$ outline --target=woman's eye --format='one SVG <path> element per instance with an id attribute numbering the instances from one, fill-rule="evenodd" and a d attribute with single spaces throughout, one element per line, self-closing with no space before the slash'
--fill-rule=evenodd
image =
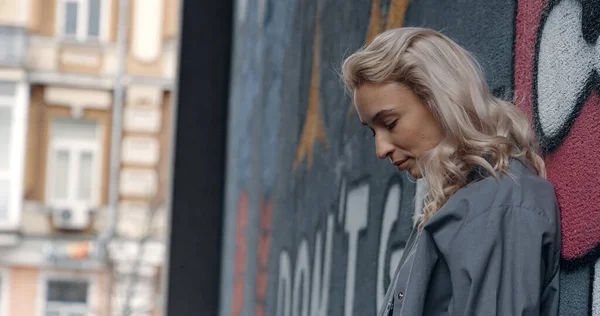
<path id="1" fill-rule="evenodd" d="M 387 129 L 390 130 L 394 128 L 396 126 L 397 120 L 394 120 L 393 122 L 387 125 L 386 126 Z"/>

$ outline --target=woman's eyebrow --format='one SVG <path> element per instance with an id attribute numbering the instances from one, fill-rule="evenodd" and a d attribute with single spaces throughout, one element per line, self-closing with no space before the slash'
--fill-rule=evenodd
<path id="1" fill-rule="evenodd" d="M 371 120 L 373 122 L 380 121 L 382 118 L 382 116 L 385 116 L 393 113 L 393 110 L 391 109 L 384 109 L 375 114 Z"/>
<path id="2" fill-rule="evenodd" d="M 371 122 L 375 122 L 381 120 L 382 117 L 393 113 L 395 111 L 391 109 L 383 109 L 385 110 L 381 110 L 373 116 L 373 118 L 369 121 Z M 360 121 L 361 124 L 366 126 L 370 125 L 368 123 L 364 121 Z"/>

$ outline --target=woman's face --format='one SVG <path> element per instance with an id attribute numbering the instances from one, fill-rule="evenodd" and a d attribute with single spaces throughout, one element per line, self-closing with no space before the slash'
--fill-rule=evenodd
<path id="1" fill-rule="evenodd" d="M 403 85 L 396 83 L 377 84 L 373 83 L 364 83 L 354 91 L 354 100 L 359 117 L 362 123 L 370 128 L 374 135 L 377 155 L 380 159 L 389 158 L 392 164 L 396 166 L 400 171 L 406 171 L 416 178 L 422 177 L 416 164 L 416 160 L 427 151 L 435 147 L 440 141 L 442 137 L 442 130 L 440 125 L 429 110 L 411 90 Z"/>

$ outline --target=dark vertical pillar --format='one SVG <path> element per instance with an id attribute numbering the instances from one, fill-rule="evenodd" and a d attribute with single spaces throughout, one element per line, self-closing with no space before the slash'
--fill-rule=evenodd
<path id="1" fill-rule="evenodd" d="M 178 82 L 176 127 L 171 221 L 167 286 L 167 316 L 218 315 L 220 283 L 223 208 L 225 184 L 227 114 L 233 15 L 233 0 L 210 1 L 184 0 L 182 12 L 179 78 Z"/>

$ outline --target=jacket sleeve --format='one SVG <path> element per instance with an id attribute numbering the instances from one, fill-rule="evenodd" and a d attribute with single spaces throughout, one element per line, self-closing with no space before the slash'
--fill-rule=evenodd
<path id="1" fill-rule="evenodd" d="M 558 219 L 538 210 L 522 208 L 515 206 L 507 206 L 499 209 L 491 210 L 479 215 L 464 225 L 451 243 L 451 250 L 445 258 L 449 268 L 452 287 L 452 298 L 448 311 L 451 316 L 481 315 L 524 316 L 557 315 L 558 305 L 558 276 L 560 248 L 560 231 Z"/>

